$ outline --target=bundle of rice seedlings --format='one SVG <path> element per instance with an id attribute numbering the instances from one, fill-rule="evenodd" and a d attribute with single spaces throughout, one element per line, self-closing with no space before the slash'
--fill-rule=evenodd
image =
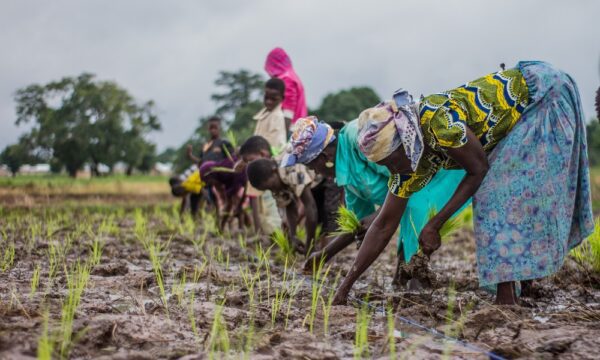
<path id="1" fill-rule="evenodd" d="M 462 228 L 462 222 L 460 216 L 454 216 L 443 224 L 439 232 L 442 240 L 446 239 L 451 235 Z M 436 208 L 431 208 L 429 212 L 428 219 L 432 219 L 438 212 Z"/>
<path id="2" fill-rule="evenodd" d="M 290 256 L 294 254 L 294 250 L 292 246 L 285 233 L 280 229 L 276 229 L 271 236 L 272 241 L 276 244 L 281 252 L 284 256 Z"/>
<path id="3" fill-rule="evenodd" d="M 360 221 L 355 213 L 344 206 L 340 206 L 338 209 L 336 222 L 338 226 L 338 230 L 331 235 L 337 236 L 345 234 L 350 234 L 358 232 L 359 229 L 360 231 L 361 225 Z"/>

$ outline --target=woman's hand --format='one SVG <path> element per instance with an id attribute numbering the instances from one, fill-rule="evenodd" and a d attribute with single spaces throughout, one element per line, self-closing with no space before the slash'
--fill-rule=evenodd
<path id="1" fill-rule="evenodd" d="M 331 305 L 346 305 L 347 303 L 347 299 L 349 291 L 349 290 L 342 286 L 340 286 L 337 290 Z"/>
<path id="2" fill-rule="evenodd" d="M 419 237 L 419 244 L 422 250 L 425 255 L 429 256 L 441 246 L 441 237 L 439 233 L 439 228 L 429 222 L 425 226 L 422 230 Z"/>

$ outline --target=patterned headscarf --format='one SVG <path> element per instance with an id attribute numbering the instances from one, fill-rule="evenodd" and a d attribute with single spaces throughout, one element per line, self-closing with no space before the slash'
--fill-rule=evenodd
<path id="1" fill-rule="evenodd" d="M 332 127 L 324 122 L 320 122 L 315 116 L 309 116 L 304 118 L 300 118 L 294 126 L 294 130 L 290 138 L 291 148 L 285 156 L 282 162 L 284 167 L 295 165 L 297 163 L 307 164 L 316 158 L 335 138 L 334 131 Z"/>
<path id="2" fill-rule="evenodd" d="M 377 162 L 386 158 L 402 144 L 405 152 L 411 163 L 411 168 L 415 172 L 423 151 L 423 138 L 419 122 L 418 112 L 411 96 L 407 91 L 400 89 L 394 93 L 394 101 L 383 102 L 372 108 L 364 110 L 359 117 L 359 125 L 358 140 L 359 146 L 364 155 L 372 162 Z"/>

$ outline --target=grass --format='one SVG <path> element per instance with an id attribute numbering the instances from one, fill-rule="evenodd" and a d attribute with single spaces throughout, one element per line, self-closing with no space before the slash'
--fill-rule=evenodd
<path id="1" fill-rule="evenodd" d="M 570 254 L 576 261 L 576 262 L 585 267 L 589 267 L 594 272 L 600 273 L 600 219 L 597 219 L 595 224 L 593 233 L 577 247 L 571 250 Z"/>

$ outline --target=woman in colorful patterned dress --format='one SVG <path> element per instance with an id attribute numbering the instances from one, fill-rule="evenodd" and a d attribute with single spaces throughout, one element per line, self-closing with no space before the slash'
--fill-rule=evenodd
<path id="1" fill-rule="evenodd" d="M 577 86 L 570 76 L 545 62 L 530 61 L 517 63 L 516 68 L 491 74 L 444 93 L 427 96 L 417 105 L 406 91 L 397 91 L 393 100 L 364 111 L 359 118 L 359 144 L 362 152 L 370 160 L 390 169 L 389 193 L 380 212 L 368 231 L 351 269 L 337 291 L 334 303 L 344 303 L 353 284 L 384 249 L 396 228 L 411 195 L 424 188 L 440 169 L 463 168 L 467 173 L 448 202 L 423 228 L 418 242 L 426 255 L 430 255 L 441 246 L 439 229 L 469 198 L 473 197 L 478 272 L 480 286 L 496 285 L 497 291 L 496 302 L 500 304 L 517 304 L 515 282 L 541 278 L 558 271 L 567 253 L 593 231 L 593 224 L 585 128 Z"/>
<path id="2" fill-rule="evenodd" d="M 343 187 L 346 207 L 355 213 L 361 221 L 362 229 L 357 232 L 356 237 L 360 241 L 376 215 L 376 209 L 383 205 L 388 191 L 387 185 L 390 174 L 387 168 L 370 161 L 361 153 L 358 144 L 358 119 L 347 123 L 335 136 L 332 127 L 313 116 L 298 119 L 295 130 L 290 139 L 292 147 L 291 152 L 284 157 L 283 166 L 291 166 L 301 162 L 320 175 L 334 179 L 337 186 Z M 431 210 L 441 208 L 449 199 L 452 192 L 457 186 L 465 174 L 464 170 L 441 170 L 423 190 L 410 199 L 400 222 L 400 230 L 397 244 L 399 265 L 409 261 L 418 248 L 418 234 L 427 221 Z M 354 234 L 344 234 L 334 238 L 322 249 L 312 254 L 305 264 L 305 270 L 311 270 L 313 259 L 319 260 L 323 256 L 327 262 L 356 239 Z M 404 281 L 395 276 L 396 283 L 404 286 Z"/>

